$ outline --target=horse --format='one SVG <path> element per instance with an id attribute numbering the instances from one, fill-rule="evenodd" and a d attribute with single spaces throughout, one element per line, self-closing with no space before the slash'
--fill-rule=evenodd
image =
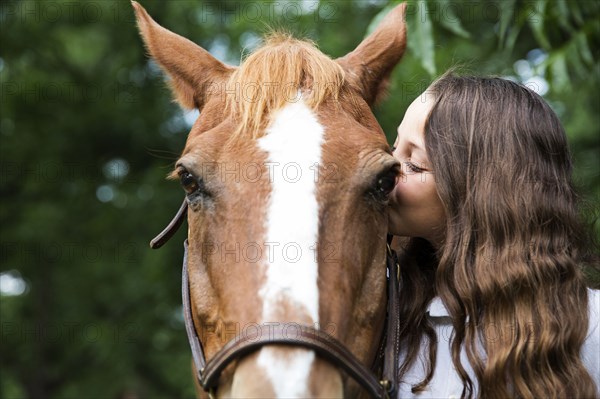
<path id="1" fill-rule="evenodd" d="M 324 55 L 313 43 L 283 34 L 272 34 L 236 68 L 222 63 L 198 45 L 158 25 L 140 4 L 132 1 L 140 34 L 149 53 L 167 75 L 175 99 L 183 108 L 201 111 L 190 131 L 184 149 L 169 177 L 180 181 L 186 198 L 177 220 L 183 220 L 187 211 L 188 237 L 184 268 L 184 300 L 189 307 L 189 334 L 197 339 L 198 351 L 210 361 L 242 337 L 247 341 L 273 330 L 298 337 L 304 325 L 314 338 L 297 340 L 301 346 L 289 345 L 289 339 L 268 346 L 267 338 L 222 366 L 208 391 L 214 397 L 267 397 L 288 398 L 311 397 L 358 397 L 367 393 L 318 348 L 319 335 L 326 332 L 338 354 L 346 350 L 366 368 L 377 362 L 386 318 L 386 268 L 387 200 L 399 174 L 399 163 L 395 160 L 381 128 L 370 109 L 383 94 L 391 72 L 402 57 L 406 48 L 405 4 L 395 7 L 355 49 L 337 60 Z M 199 397 L 207 396 L 197 378 L 196 385 Z M 205 373 L 204 366 L 192 365 L 197 375 Z"/>

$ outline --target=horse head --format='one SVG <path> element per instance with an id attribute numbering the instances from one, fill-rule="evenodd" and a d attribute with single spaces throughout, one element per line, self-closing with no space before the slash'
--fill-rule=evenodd
<path id="1" fill-rule="evenodd" d="M 380 95 L 395 65 L 401 60 L 406 44 L 405 5 L 397 6 L 355 50 L 335 61 L 319 51 L 312 43 L 279 34 L 272 35 L 238 67 L 226 66 L 196 44 L 158 25 L 138 3 L 134 3 L 138 26 L 149 53 L 168 75 L 175 98 L 184 107 L 201 111 L 170 177 L 180 180 L 186 195 L 189 245 L 187 264 L 193 321 L 207 358 L 213 357 L 226 343 L 245 334 L 264 334 L 274 326 L 289 327 L 289 334 L 306 325 L 332 335 L 352 352 L 361 363 L 370 367 L 376 357 L 386 314 L 386 281 L 385 262 L 388 195 L 394 186 L 400 165 L 391 154 L 386 138 L 369 108 Z M 326 397 L 357 396 L 359 388 L 327 360 L 307 348 L 267 344 L 233 362 L 220 375 L 216 392 L 219 397 Z"/>

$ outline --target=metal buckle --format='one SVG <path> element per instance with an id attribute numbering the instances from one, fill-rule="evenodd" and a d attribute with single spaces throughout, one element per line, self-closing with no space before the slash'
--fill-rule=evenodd
<path id="1" fill-rule="evenodd" d="M 390 396 L 391 389 L 392 389 L 390 381 L 386 380 L 381 380 L 380 383 L 381 387 L 382 386 L 384 394 L 384 399 L 391 399 Z"/>
<path id="2" fill-rule="evenodd" d="M 397 260 L 397 255 L 396 257 L 395 251 L 392 250 L 389 243 L 386 243 L 387 253 L 387 255 L 393 259 L 394 259 L 396 267 L 396 271 L 397 281 L 400 281 L 400 266 Z"/>

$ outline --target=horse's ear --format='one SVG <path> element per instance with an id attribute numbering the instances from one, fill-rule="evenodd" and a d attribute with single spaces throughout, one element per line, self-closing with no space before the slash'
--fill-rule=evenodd
<path id="1" fill-rule="evenodd" d="M 404 53 L 407 44 L 405 18 L 406 4 L 402 3 L 391 10 L 379 24 L 375 30 L 359 44 L 357 48 L 337 61 L 347 72 L 346 77 L 352 85 L 358 88 L 366 102 L 370 105 L 374 104 L 380 95 L 385 91 L 391 72 L 401 58 Z"/>
<path id="2" fill-rule="evenodd" d="M 139 3 L 132 1 L 139 29 L 144 42 L 150 54 L 167 74 L 171 79 L 170 84 L 176 99 L 180 105 L 186 108 L 196 108 L 201 109 L 204 105 L 209 94 L 214 93 L 221 89 L 234 68 L 227 66 L 219 61 L 202 48 L 189 40 L 174 33 L 164 28 L 154 21 Z"/>

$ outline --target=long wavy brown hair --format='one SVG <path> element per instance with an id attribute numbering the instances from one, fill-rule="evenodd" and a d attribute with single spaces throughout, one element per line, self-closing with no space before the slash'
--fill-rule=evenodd
<path id="1" fill-rule="evenodd" d="M 450 344 L 453 363 L 464 385 L 462 397 L 507 398 L 595 397 L 598 390 L 580 358 L 580 351 L 588 330 L 588 294 L 581 267 L 582 263 L 589 260 L 591 235 L 578 216 L 578 197 L 571 182 L 572 166 L 565 133 L 556 115 L 541 97 L 524 86 L 499 78 L 461 77 L 451 73 L 445 75 L 431 85 L 425 95 L 431 95 L 434 102 L 425 127 L 425 145 L 435 176 L 437 189 L 447 216 L 445 240 L 437 252 L 423 239 L 411 239 L 402 255 L 401 317 L 403 321 L 402 342 L 408 351 L 400 371 L 401 375 L 415 362 L 423 337 L 428 344 L 430 361 L 426 378 L 413 388 L 413 392 L 422 391 L 431 380 L 435 366 L 437 337 L 425 314 L 426 306 L 435 295 L 441 297 L 453 320 L 454 334 Z M 477 389 L 459 360 L 463 347 L 477 379 Z"/>

